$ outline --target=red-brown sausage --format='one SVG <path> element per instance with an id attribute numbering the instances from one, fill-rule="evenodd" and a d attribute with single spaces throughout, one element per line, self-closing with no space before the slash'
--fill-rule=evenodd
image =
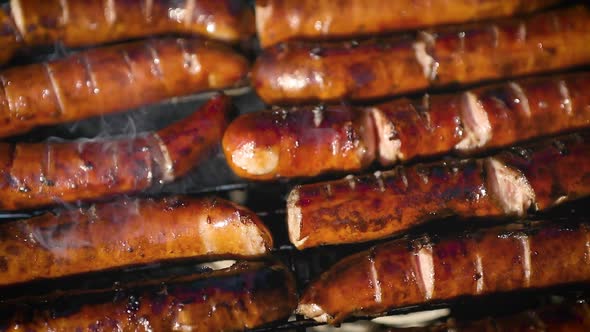
<path id="1" fill-rule="evenodd" d="M 332 106 L 277 108 L 260 112 L 244 114 L 232 122 L 224 134 L 223 147 L 229 164 L 236 174 L 248 179 L 268 180 L 280 177 L 308 177 L 331 171 L 354 172 L 361 170 L 371 163 L 377 155 L 384 166 L 418 157 L 431 156 L 452 152 L 464 155 L 482 150 L 506 146 L 536 137 L 545 136 L 590 126 L 590 72 L 581 73 L 515 81 L 447 95 L 426 95 L 417 99 L 401 99 L 370 107 Z"/>
<path id="2" fill-rule="evenodd" d="M 559 332 L 584 332 L 590 330 L 590 308 L 587 303 L 580 303 L 570 304 L 566 304 L 547 306 L 541 308 L 508 315 L 487 318 L 479 320 L 465 320 L 450 318 L 445 322 L 439 323 L 424 327 L 408 328 L 393 328 L 386 331 L 388 332 L 493 332 L 497 331 L 510 332 L 520 332 L 524 331 L 535 332 L 542 332 L 546 331 Z"/>
<path id="3" fill-rule="evenodd" d="M 154 331 L 240 331 L 289 317 L 297 302 L 294 278 L 284 265 L 276 264 L 247 263 L 243 262 L 223 270 L 180 278 L 163 283 L 158 283 L 142 287 L 121 290 L 115 293 L 83 294 L 79 296 L 67 295 L 36 306 L 23 304 L 8 308 L 3 308 L 2 314 L 5 318 L 0 321 L 0 328 L 4 331 Z"/>
<path id="4" fill-rule="evenodd" d="M 8 210 L 34 208 L 64 202 L 99 199 L 106 196 L 141 191 L 155 184 L 169 182 L 182 176 L 195 166 L 220 141 L 226 125 L 228 113 L 232 107 L 230 99 L 224 96 L 216 96 L 192 115 L 157 132 L 139 135 L 135 138 L 127 138 L 98 141 L 81 140 L 70 142 L 54 142 L 50 141 L 39 143 L 0 144 L 0 209 Z"/>
<path id="5" fill-rule="evenodd" d="M 98 271 L 116 267 L 129 266 L 187 257 L 214 260 L 220 257 L 249 257 L 262 255 L 272 248 L 272 239 L 269 231 L 255 214 L 226 200 L 215 198 L 199 199 L 187 197 L 171 197 L 163 200 L 143 199 L 127 199 L 111 203 L 97 204 L 84 209 L 66 210 L 57 214 L 48 213 L 29 219 L 0 224 L 0 285 L 6 285 L 44 278 L 52 278 L 93 271 Z"/>
<path id="6" fill-rule="evenodd" d="M 17 51 L 23 47 L 23 43 L 22 38 L 18 32 L 10 14 L 8 7 L 0 5 L 0 65 L 1 65 L 11 59 Z"/>
<path id="7" fill-rule="evenodd" d="M 248 71 L 247 60 L 230 49 L 215 42 L 193 39 L 174 39 L 170 38 L 145 41 L 84 51 L 65 58 L 45 63 L 13 68 L 0 72 L 0 137 L 25 132 L 37 126 L 61 123 L 126 110 L 173 97 L 187 95 L 204 91 L 233 87 L 243 83 Z"/>
<path id="8" fill-rule="evenodd" d="M 427 237 L 411 241 L 405 239 L 374 246 L 368 250 L 346 258 L 335 264 L 308 287 L 301 298 L 297 312 L 319 321 L 335 323 L 353 315 L 378 315 L 393 308 L 425 302 L 451 299 L 459 296 L 484 294 L 522 289 L 545 287 L 560 284 L 590 281 L 590 262 L 588 252 L 590 241 L 590 232 L 588 224 L 566 226 L 548 225 L 537 227 L 514 225 L 510 228 L 498 228 L 452 237 L 438 241 L 432 241 Z"/>
<path id="9" fill-rule="evenodd" d="M 400 166 L 390 171 L 326 182 L 298 186 L 290 192 L 287 203 L 289 234 L 292 243 L 300 249 L 319 245 L 361 242 L 387 237 L 428 221 L 449 216 L 476 217 L 523 216 L 531 209 L 544 210 L 559 203 L 590 195 L 590 135 L 569 135 L 560 139 L 542 141 L 530 148 L 516 148 L 487 158 L 470 160 L 455 160 L 416 165 L 409 167 Z"/>
<path id="10" fill-rule="evenodd" d="M 256 0 L 256 25 L 261 44 L 264 48 L 288 39 L 329 39 L 360 36 L 367 36 L 400 30 L 407 30 L 436 25 L 456 23 L 512 16 L 523 13 L 527 13 L 557 4 L 558 0 L 487 0 L 483 1 L 461 0 L 440 0 L 426 1 L 404 0 L 389 1 L 375 0 L 347 0 L 335 2 L 327 0 Z"/>
<path id="11" fill-rule="evenodd" d="M 590 63 L 590 8 L 583 5 L 534 15 L 523 19 L 510 19 L 489 23 L 481 23 L 465 26 L 437 28 L 432 31 L 422 31 L 415 36 L 375 39 L 359 42 L 334 42 L 330 43 L 304 42 L 293 42 L 267 49 L 258 59 L 254 67 L 252 84 L 261 98 L 269 104 L 296 103 L 321 100 L 336 101 L 341 99 L 366 100 L 448 85 L 456 83 L 465 84 L 554 70 Z"/>

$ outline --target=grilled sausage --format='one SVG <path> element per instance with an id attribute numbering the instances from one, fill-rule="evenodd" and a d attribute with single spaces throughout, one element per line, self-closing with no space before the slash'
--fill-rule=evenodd
<path id="1" fill-rule="evenodd" d="M 130 289 L 124 289 L 115 293 L 107 293 L 76 296 L 64 296 L 46 304 L 30 305 L 22 305 L 2 310 L 4 320 L 0 322 L 0 328 L 4 331 L 107 331 L 115 330 L 132 331 L 240 331 L 288 317 L 296 305 L 297 299 L 293 275 L 283 266 L 278 264 L 268 265 L 257 263 L 240 263 L 227 269 L 181 278 L 165 283 Z"/>
<path id="2" fill-rule="evenodd" d="M 530 210 L 544 210 L 557 204 L 590 194 L 590 135 L 570 135 L 559 139 L 541 142 L 532 147 L 513 149 L 488 158 L 469 160 L 455 160 L 404 167 L 400 166 L 390 171 L 326 182 L 298 186 L 290 192 L 287 203 L 287 213 L 290 240 L 297 248 L 305 248 L 319 245 L 361 242 L 387 237 L 428 221 L 449 216 L 467 217 L 490 217 L 523 216 Z"/>
<path id="3" fill-rule="evenodd" d="M 316 100 L 335 101 L 342 99 L 366 100 L 416 91 L 432 87 L 441 87 L 456 83 L 464 84 L 560 69 L 590 63 L 590 7 L 577 6 L 534 15 L 527 18 L 501 20 L 494 23 L 481 23 L 465 26 L 438 28 L 431 31 L 422 31 L 415 36 L 375 39 L 359 42 L 342 42 L 320 43 L 293 42 L 267 49 L 258 59 L 253 69 L 253 85 L 260 97 L 269 104 L 308 102 Z"/>
<path id="4" fill-rule="evenodd" d="M 78 120 L 98 115 L 122 111 L 177 96 L 181 96 L 204 91 L 232 87 L 242 83 L 248 72 L 248 63 L 244 58 L 226 47 L 213 42 L 193 39 L 161 39 L 120 45 L 85 51 L 66 58 L 45 63 L 13 68 L 0 72 L 0 137 L 25 132 L 37 126 L 54 124 Z"/>
<path id="5" fill-rule="evenodd" d="M 507 1 L 493 0 L 474 2 L 470 0 L 440 1 L 417 1 L 405 0 L 399 1 L 361 0 L 351 0 L 339 1 L 337 5 L 330 1 L 324 0 L 257 0 L 256 5 L 256 25 L 261 44 L 264 48 L 288 39 L 328 39 L 370 35 L 399 30 L 407 30 L 430 26 L 512 16 L 522 13 L 527 13 L 557 4 L 558 0 L 536 0 L 532 1 L 518 0 Z"/>
<path id="6" fill-rule="evenodd" d="M 217 96 L 192 115 L 157 132 L 140 135 L 134 138 L 126 138 L 97 141 L 82 140 L 67 142 L 20 143 L 16 144 L 0 143 L 0 209 L 10 210 L 32 208 L 65 202 L 98 199 L 107 196 L 144 190 L 155 184 L 169 182 L 184 175 L 198 163 L 220 140 L 227 121 L 227 114 L 232 107 L 229 98 L 224 96 Z"/>
<path id="7" fill-rule="evenodd" d="M 560 284 L 590 281 L 590 263 L 588 253 L 590 234 L 588 223 L 573 226 L 546 225 L 542 227 L 515 225 L 511 228 L 497 228 L 436 241 L 432 241 L 427 237 L 411 241 L 405 239 L 374 246 L 369 250 L 347 257 L 334 265 L 309 286 L 302 296 L 297 312 L 318 321 L 336 323 L 352 315 L 376 315 L 397 307 L 458 297 L 533 288 L 539 288 Z"/>
<path id="8" fill-rule="evenodd" d="M 253 212 L 221 199 L 198 199 L 186 197 L 173 197 L 162 200 L 144 199 L 129 199 L 111 203 L 97 204 L 85 209 L 67 210 L 57 214 L 48 213 L 29 219 L 0 224 L 0 285 L 8 285 L 43 278 L 51 278 L 130 265 L 136 265 L 186 257 L 213 259 L 217 257 L 248 257 L 262 255 L 272 248 L 272 239 L 269 231 Z"/>
<path id="9" fill-rule="evenodd" d="M 448 95 L 425 95 L 417 100 L 405 98 L 366 108 L 346 106 L 330 106 L 277 108 L 260 112 L 244 114 L 230 124 L 224 135 L 223 146 L 228 163 L 239 176 L 250 179 L 267 180 L 279 177 L 297 177 L 312 176 L 330 171 L 353 172 L 361 170 L 370 164 L 378 154 L 384 166 L 418 157 L 429 156 L 452 152 L 467 154 L 481 150 L 506 146 L 529 139 L 582 128 L 590 125 L 590 95 L 586 92 L 590 83 L 590 73 L 582 73 L 516 81 Z"/>
<path id="10" fill-rule="evenodd" d="M 0 6 L 0 45 L 3 45 L 0 49 L 0 65 L 10 60 L 18 50 L 22 48 L 22 38 L 18 32 L 7 7 L 5 6 Z"/>
<path id="11" fill-rule="evenodd" d="M 14 20 L 27 45 L 45 45 L 59 42 L 72 47 L 85 46 L 171 33 L 203 36 L 229 42 L 235 42 L 253 35 L 255 30 L 253 13 L 243 1 L 235 0 L 187 0 L 183 1 L 165 0 L 87 0 L 83 1 L 69 0 L 11 0 L 11 4 Z"/>
<path id="12" fill-rule="evenodd" d="M 451 318 L 444 322 L 425 327 L 409 328 L 393 328 L 388 330 L 388 332 L 479 332 L 483 331 L 487 332 L 496 331 L 517 332 L 521 331 L 540 332 L 544 331 L 561 332 L 582 332 L 590 330 L 590 309 L 587 303 L 578 303 L 576 304 L 567 304 L 548 306 L 533 310 L 529 310 L 519 313 L 497 317 L 491 317 L 475 321 L 471 320 L 462 320 Z"/>

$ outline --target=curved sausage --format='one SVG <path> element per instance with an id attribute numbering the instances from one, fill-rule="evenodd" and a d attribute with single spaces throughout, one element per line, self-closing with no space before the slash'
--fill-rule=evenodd
<path id="1" fill-rule="evenodd" d="M 379 315 L 393 308 L 426 302 L 446 300 L 462 296 L 470 296 L 524 289 L 546 287 L 561 284 L 590 281 L 590 261 L 587 253 L 590 239 L 589 224 L 563 226 L 555 225 L 528 226 L 514 225 L 510 228 L 495 228 L 436 241 L 426 237 L 415 240 L 403 240 L 377 245 L 368 250 L 346 258 L 337 263 L 324 273 L 305 290 L 300 300 L 297 312 L 317 321 L 335 323 L 354 315 Z"/>
<path id="2" fill-rule="evenodd" d="M 151 263 L 180 258 L 195 258 L 213 260 L 222 257 L 249 257 L 263 255 L 272 248 L 272 240 L 270 232 L 253 212 L 222 199 L 215 198 L 201 199 L 186 197 L 171 197 L 162 200 L 144 199 L 127 199 L 111 203 L 97 204 L 84 209 L 66 210 L 56 214 L 48 213 L 29 219 L 0 224 L 0 286 L 24 282 L 44 278 L 52 278 L 119 267 Z"/>
<path id="3" fill-rule="evenodd" d="M 175 34 L 198 35 L 229 42 L 236 42 L 251 36 L 255 30 L 253 13 L 243 1 L 235 0 L 105 0 L 11 0 L 10 4 L 15 22 L 27 45 L 46 45 L 58 42 L 71 47 L 87 46 L 163 34 Z"/>
<path id="4" fill-rule="evenodd" d="M 164 283 L 106 293 L 61 296 L 47 303 L 39 303 L 32 305 L 23 304 L 10 308 L 4 308 L 0 325 L 10 331 L 109 331 L 113 330 L 134 331 L 242 331 L 288 317 L 296 305 L 297 299 L 294 278 L 284 265 L 276 264 L 247 263 L 243 262 L 226 269 L 192 276 L 178 278 Z"/>
<path id="5" fill-rule="evenodd" d="M 322 245 L 361 242 L 383 238 L 402 232 L 431 220 L 452 216 L 465 218 L 474 217 L 490 217 L 523 216 L 530 210 L 545 210 L 557 204 L 590 195 L 590 135 L 569 135 L 560 139 L 542 141 L 530 147 L 513 149 L 488 158 L 469 160 L 454 160 L 416 165 L 408 167 L 399 166 L 390 171 L 376 172 L 372 175 L 350 176 L 345 179 L 298 186 L 290 192 L 287 202 L 287 214 L 290 240 L 299 249 Z"/>
<path id="6" fill-rule="evenodd" d="M 500 20 L 492 23 L 481 23 L 465 26 L 436 28 L 431 31 L 421 31 L 415 36 L 401 36 L 357 42 L 353 41 L 325 43 L 309 42 L 291 42 L 268 49 L 258 58 L 253 70 L 252 83 L 259 96 L 268 104 L 299 103 L 314 101 L 367 100 L 438 87 L 511 77 L 565 68 L 590 63 L 590 7 L 577 6 L 533 15 L 526 18 Z"/>
<path id="7" fill-rule="evenodd" d="M 20 143 L 16 144 L 0 143 L 0 209 L 8 210 L 33 208 L 62 203 L 98 199 L 109 196 L 140 191 L 159 183 L 170 182 L 184 175 L 196 165 L 220 141 L 226 125 L 228 113 L 232 107 L 230 99 L 224 96 L 216 96 L 192 115 L 157 132 L 140 135 L 134 138 L 126 138 L 97 141 L 82 140 L 69 142 Z"/>
<path id="8" fill-rule="evenodd" d="M 375 35 L 398 30 L 408 30 L 430 26 L 513 16 L 518 14 L 527 13 L 557 4 L 558 0 L 536 0 L 532 1 L 520 0 L 503 1 L 499 0 L 490 0 L 474 2 L 470 0 L 445 0 L 423 1 L 402 0 L 392 1 L 370 0 L 344 0 L 337 3 L 325 0 L 257 0 L 256 5 L 256 27 L 262 46 L 267 47 L 282 41 L 293 39 L 328 39 Z"/>
<path id="9" fill-rule="evenodd" d="M 15 24 L 10 15 L 10 12 L 7 6 L 0 6 L 0 45 L 3 45 L 0 49 L 0 65 L 9 61 L 23 46 L 22 38 L 18 32 L 16 28 Z"/>
<path id="10" fill-rule="evenodd" d="M 244 178 L 260 180 L 268 180 L 280 177 L 308 177 L 332 171 L 343 172 L 354 172 L 364 169 L 378 156 L 383 166 L 420 157 L 430 157 L 451 152 L 465 155 L 483 150 L 507 146 L 533 138 L 584 128 L 590 126 L 590 95 L 587 88 L 590 84 L 590 72 L 580 73 L 514 81 L 451 94 L 439 95 L 425 95 L 421 98 L 412 99 L 404 98 L 370 107 L 357 107 L 337 105 L 311 107 L 307 106 L 273 109 L 242 115 L 232 122 L 224 134 L 223 147 L 229 164 L 236 174 Z"/>
<path id="11" fill-rule="evenodd" d="M 0 137 L 25 132 L 37 126 L 57 124 L 126 110 L 166 99 L 206 91 L 234 87 L 243 83 L 248 71 L 248 63 L 246 59 L 224 46 L 214 42 L 194 39 L 157 39 L 84 51 L 65 58 L 49 62 L 13 68 L 0 72 Z"/>

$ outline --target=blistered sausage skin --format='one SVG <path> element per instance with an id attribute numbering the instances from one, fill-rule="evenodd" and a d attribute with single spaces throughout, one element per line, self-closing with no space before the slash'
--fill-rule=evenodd
<path id="1" fill-rule="evenodd" d="M 224 96 L 216 96 L 192 115 L 157 132 L 141 134 L 134 138 L 126 138 L 95 141 L 83 140 L 64 142 L 21 143 L 13 144 L 6 143 L 0 144 L 0 209 L 9 210 L 35 208 L 59 203 L 99 199 L 108 196 L 144 190 L 155 184 L 170 182 L 187 173 L 215 147 L 221 139 L 232 106 L 229 98 Z"/>
<path id="2" fill-rule="evenodd" d="M 0 65 L 1 65 L 9 61 L 22 47 L 22 38 L 18 32 L 10 14 L 10 12 L 7 6 L 0 6 L 0 45 L 3 45 L 0 49 Z"/>
<path id="3" fill-rule="evenodd" d="M 296 306 L 297 300 L 294 278 L 284 265 L 277 264 L 269 265 L 258 263 L 239 263 L 227 269 L 181 278 L 160 284 L 122 290 L 115 293 L 96 294 L 77 296 L 63 296 L 48 303 L 35 306 L 19 305 L 3 310 L 4 320 L 0 320 L 0 330 L 5 331 L 109 331 L 115 330 L 130 331 L 241 331 L 288 317 Z"/>
<path id="4" fill-rule="evenodd" d="M 0 224 L 0 285 L 4 286 L 44 278 L 54 278 L 92 271 L 157 262 L 180 258 L 197 258 L 211 260 L 222 257 L 253 257 L 262 255 L 272 248 L 272 239 L 269 231 L 254 213 L 225 200 L 217 198 L 198 199 L 187 197 L 172 197 L 161 200 L 147 199 L 127 199 L 111 203 L 96 204 L 84 209 L 66 210 L 56 214 L 49 213 L 29 219 Z"/>
<path id="5" fill-rule="evenodd" d="M 399 166 L 390 171 L 378 172 L 372 175 L 350 176 L 340 180 L 297 186 L 290 192 L 287 202 L 288 227 L 291 242 L 300 249 L 321 245 L 361 242 L 384 238 L 404 231 L 431 220 L 450 216 L 465 217 L 490 217 L 523 216 L 530 210 L 543 210 L 563 202 L 590 195 L 590 137 L 586 134 L 565 136 L 559 139 L 542 141 L 528 148 L 517 148 L 482 159 L 444 161 L 405 167 Z"/>
<path id="6" fill-rule="evenodd" d="M 503 1 L 499 0 L 490 0 L 474 2 L 470 0 L 454 0 L 414 1 L 410 0 L 394 1 L 368 0 L 350 0 L 340 1 L 336 4 L 327 0 L 257 0 L 256 5 L 256 25 L 261 44 L 264 48 L 288 39 L 329 39 L 372 35 L 401 30 L 408 30 L 430 26 L 457 23 L 512 16 L 541 9 L 558 3 L 558 0 L 536 0 L 532 1 L 520 0 Z"/>
<path id="7" fill-rule="evenodd" d="M 533 15 L 526 18 L 516 18 L 456 27 L 447 27 L 418 32 L 416 36 L 401 36 L 363 41 L 331 42 L 291 42 L 267 49 L 258 59 L 253 69 L 252 83 L 258 94 L 267 104 L 299 103 L 316 101 L 359 100 L 369 100 L 458 83 L 465 84 L 554 70 L 590 63 L 590 8 L 578 6 Z"/>
<path id="8" fill-rule="evenodd" d="M 11 68 L 0 72 L 0 137 L 25 132 L 37 126 L 57 124 L 122 111 L 174 97 L 187 95 L 204 91 L 234 87 L 242 83 L 248 72 L 248 63 L 246 59 L 229 48 L 214 42 L 194 39 L 176 39 L 170 38 L 143 41 L 83 51 L 65 58 L 43 63 Z"/>
<path id="9" fill-rule="evenodd" d="M 451 299 L 460 296 L 471 296 L 522 289 L 533 289 L 561 284 L 590 281 L 590 263 L 587 252 L 590 239 L 589 225 L 584 223 L 574 226 L 545 225 L 537 227 L 514 225 L 510 228 L 489 229 L 432 242 L 428 237 L 412 240 L 405 239 L 374 246 L 368 250 L 346 258 L 337 263 L 311 283 L 300 299 L 297 312 L 319 321 L 335 323 L 354 315 L 378 315 L 393 308 L 426 302 Z"/>

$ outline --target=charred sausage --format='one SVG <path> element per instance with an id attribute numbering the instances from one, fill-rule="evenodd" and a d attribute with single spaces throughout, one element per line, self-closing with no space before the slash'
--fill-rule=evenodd
<path id="1" fill-rule="evenodd" d="M 227 269 L 181 278 L 160 284 L 120 290 L 115 293 L 109 292 L 79 296 L 67 295 L 48 302 L 34 305 L 21 304 L 11 308 L 4 308 L 1 315 L 5 318 L 0 320 L 0 328 L 4 331 L 110 331 L 114 330 L 133 331 L 241 331 L 288 317 L 296 305 L 297 299 L 293 275 L 282 265 L 277 264 L 269 265 L 258 263 L 240 263 Z"/>
<path id="2" fill-rule="evenodd" d="M 57 214 L 49 213 L 29 219 L 0 224 L 0 286 L 29 281 L 42 278 L 52 278 L 93 271 L 187 257 L 211 260 L 221 257 L 249 257 L 262 255 L 272 248 L 272 239 L 269 231 L 253 212 L 218 198 L 200 199 L 185 197 L 171 197 L 163 200 L 143 199 L 129 199 L 111 203 L 97 204 L 84 209 L 66 210 Z"/>
<path id="3" fill-rule="evenodd" d="M 77 120 L 99 115 L 117 112 L 178 96 L 237 86 L 242 83 L 248 72 L 248 63 L 244 58 L 226 47 L 215 42 L 192 39 L 158 39 L 84 51 L 65 58 L 45 63 L 13 68 L 0 72 L 0 137 L 25 132 L 37 126 L 54 124 Z"/>
<path id="4" fill-rule="evenodd" d="M 321 100 L 336 101 L 341 99 L 358 100 L 368 100 L 457 83 L 465 84 L 554 70 L 590 63 L 590 7 L 577 6 L 533 15 L 522 19 L 508 19 L 490 23 L 481 23 L 465 26 L 436 28 L 431 31 L 421 31 L 415 36 L 401 36 L 357 42 L 293 42 L 267 49 L 258 59 L 253 69 L 253 85 L 260 97 L 268 104 L 297 103 Z"/>
<path id="5" fill-rule="evenodd" d="M 353 315 L 378 315 L 396 307 L 440 300 L 446 300 L 461 296 L 469 296 L 523 289 L 547 287 L 560 284 L 590 281 L 590 263 L 588 253 L 590 237 L 589 224 L 582 223 L 577 225 L 556 225 L 532 226 L 514 225 L 510 228 L 491 229 L 435 241 L 425 237 L 413 241 L 405 239 L 377 245 L 368 250 L 343 259 L 325 272 L 306 289 L 299 303 L 297 312 L 318 321 L 335 323 Z"/>
<path id="6" fill-rule="evenodd" d="M 0 45 L 3 45 L 0 49 L 0 65 L 6 62 L 12 58 L 14 54 L 18 52 L 18 50 L 22 48 L 22 38 L 18 32 L 10 14 L 8 7 L 0 5 Z"/>
<path id="7" fill-rule="evenodd" d="M 56 142 L 50 141 L 39 143 L 0 144 L 0 209 L 8 210 L 34 208 L 64 202 L 98 199 L 107 196 L 144 190 L 155 184 L 169 182 L 187 173 L 219 143 L 226 125 L 228 113 L 232 107 L 230 99 L 224 96 L 216 96 L 192 115 L 157 132 L 140 135 L 134 138 L 126 138 L 97 141 L 82 140 L 69 142 Z"/>
<path id="8" fill-rule="evenodd" d="M 425 1 L 400 0 L 396 1 L 364 0 L 347 0 L 336 3 L 326 0 L 257 0 L 256 5 L 256 25 L 261 44 L 264 48 L 288 39 L 329 39 L 359 36 L 367 36 L 400 30 L 408 30 L 430 26 L 513 16 L 517 14 L 527 13 L 557 4 L 558 0 L 513 0 L 509 1 L 493 0 L 475 2 L 468 0 L 445 1 L 441 0 Z"/>
<path id="9" fill-rule="evenodd" d="M 360 242 L 383 238 L 405 231 L 416 225 L 435 219 L 451 216 L 466 218 L 471 217 L 490 217 L 523 216 L 530 210 L 544 210 L 557 204 L 590 194 L 590 135 L 569 135 L 560 139 L 548 140 L 527 148 L 515 148 L 488 158 L 467 160 L 455 160 L 416 165 L 409 167 L 399 166 L 390 171 L 355 177 L 351 175 L 345 179 L 298 186 L 290 192 L 287 202 L 287 215 L 290 240 L 298 249 L 321 245 Z"/>
<path id="10" fill-rule="evenodd" d="M 223 146 L 226 158 L 235 173 L 244 178 L 266 180 L 282 177 L 308 177 L 331 171 L 356 172 L 368 166 L 378 155 L 382 164 L 387 165 L 420 157 L 428 157 L 451 152 L 464 155 L 482 150 L 507 146 L 529 139 L 582 128 L 590 125 L 590 94 L 586 91 L 590 83 L 590 73 L 582 73 L 514 81 L 448 95 L 425 95 L 421 98 L 413 99 L 404 98 L 371 107 L 331 106 L 276 108 L 260 112 L 244 114 L 230 124 L 224 135 Z"/>

